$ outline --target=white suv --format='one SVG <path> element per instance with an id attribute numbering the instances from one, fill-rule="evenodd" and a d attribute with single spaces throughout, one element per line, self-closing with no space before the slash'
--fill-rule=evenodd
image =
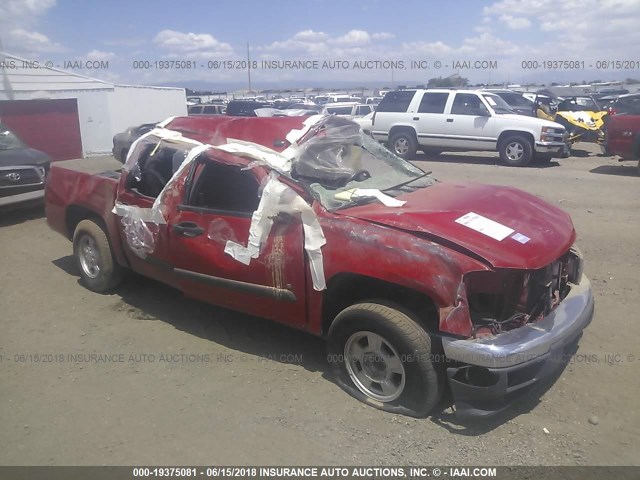
<path id="1" fill-rule="evenodd" d="M 515 114 L 504 100 L 492 93 L 470 90 L 428 89 L 394 91 L 387 93 L 378 106 L 373 117 L 371 133 L 376 140 L 386 143 L 393 152 L 403 158 L 412 158 L 418 149 L 431 153 L 458 150 L 478 150 L 499 151 L 502 163 L 513 166 L 525 166 L 534 158 L 547 161 L 553 156 L 566 155 L 567 149 L 565 128 L 559 124 L 546 120 Z"/>
<path id="2" fill-rule="evenodd" d="M 363 117 L 369 114 L 374 110 L 371 105 L 363 104 L 359 104 L 356 102 L 338 102 L 336 103 L 328 103 L 323 106 L 321 113 L 325 114 L 350 117 Z"/>

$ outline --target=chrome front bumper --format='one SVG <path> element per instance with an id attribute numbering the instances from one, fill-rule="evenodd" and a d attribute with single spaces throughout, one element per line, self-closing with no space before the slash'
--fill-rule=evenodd
<path id="1" fill-rule="evenodd" d="M 538 153 L 558 153 L 563 151 L 567 147 L 566 143 L 562 142 L 546 142 L 538 141 L 535 145 L 535 151 Z"/>
<path id="2" fill-rule="evenodd" d="M 490 368 L 499 368 L 510 367 L 533 360 L 549 352 L 555 345 L 567 343 L 574 339 L 592 320 L 594 309 L 594 302 L 590 284 L 587 278 L 583 275 L 579 285 L 573 285 L 571 291 L 551 313 L 541 320 L 486 339 L 481 338 L 476 340 L 443 338 L 442 342 L 445 355 L 449 359 L 472 365 Z"/>
<path id="3" fill-rule="evenodd" d="M 542 380 L 550 378 L 567 364 L 585 327 L 592 321 L 594 310 L 594 301 L 589 282 L 583 275 L 579 285 L 573 285 L 570 293 L 550 314 L 541 320 L 486 339 L 466 340 L 442 338 L 444 353 L 454 366 L 447 368 L 447 375 L 455 404 L 457 416 L 461 418 L 484 417 L 494 415 L 508 408 L 519 399 L 530 393 Z"/>

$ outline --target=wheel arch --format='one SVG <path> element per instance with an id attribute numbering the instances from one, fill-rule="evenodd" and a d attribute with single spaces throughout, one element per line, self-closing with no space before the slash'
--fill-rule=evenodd
<path id="1" fill-rule="evenodd" d="M 393 125 L 389 131 L 389 142 L 393 136 L 398 133 L 405 132 L 410 134 L 414 136 L 417 143 L 417 132 L 414 126 L 410 125 L 401 124 L 397 125 Z"/>
<path id="2" fill-rule="evenodd" d="M 104 226 L 104 222 L 99 213 L 87 207 L 75 204 L 66 207 L 65 212 L 65 225 L 68 239 L 72 239 L 75 230 L 77 226 L 82 220 L 89 219 L 99 222 Z"/>
<path id="3" fill-rule="evenodd" d="M 99 224 L 105 231 L 112 252 L 118 264 L 128 268 L 128 262 L 121 247 L 119 233 L 112 231 L 103 217 L 97 211 L 85 206 L 77 204 L 73 204 L 66 207 L 65 212 L 65 224 L 67 236 L 69 240 L 73 239 L 74 232 L 78 224 L 83 220 L 92 220 Z"/>
<path id="4" fill-rule="evenodd" d="M 497 148 L 499 151 L 504 141 L 510 137 L 515 136 L 521 136 L 525 138 L 530 141 L 532 152 L 535 152 L 535 137 L 531 132 L 522 130 L 506 130 L 501 132 L 498 138 L 497 144 Z"/>
<path id="5" fill-rule="evenodd" d="M 434 301 L 427 295 L 407 287 L 372 277 L 350 273 L 340 273 L 333 276 L 328 282 L 322 305 L 322 335 L 326 336 L 333 321 L 340 312 L 349 306 L 364 301 L 379 302 L 397 309 L 411 317 L 426 330 L 432 332 L 438 331 L 439 320 L 438 309 Z"/>

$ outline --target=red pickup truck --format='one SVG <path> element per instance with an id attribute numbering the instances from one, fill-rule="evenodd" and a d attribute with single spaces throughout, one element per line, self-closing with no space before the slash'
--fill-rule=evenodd
<path id="1" fill-rule="evenodd" d="M 609 117 L 605 129 L 605 140 L 602 146 L 603 152 L 608 155 L 618 155 L 620 161 L 634 160 L 638 160 L 637 172 L 640 176 L 640 115 L 617 114 Z"/>
<path id="2" fill-rule="evenodd" d="M 568 214 L 534 196 L 512 188 L 466 183 L 442 183 L 364 135 L 356 123 L 335 117 L 242 118 L 221 116 L 172 118 L 134 143 L 122 170 L 91 175 L 53 164 L 46 188 L 46 213 L 49 226 L 71 240 L 84 285 L 100 293 L 116 287 L 126 269 L 179 288 L 188 297 L 274 320 L 328 339 L 328 361 L 339 385 L 357 399 L 384 410 L 415 416 L 427 415 L 447 388 L 452 392 L 458 416 L 487 416 L 503 410 L 563 365 L 563 352 L 573 347 L 593 316 L 594 304 L 589 282 L 582 272 L 582 258 L 574 243 L 576 234 Z"/>

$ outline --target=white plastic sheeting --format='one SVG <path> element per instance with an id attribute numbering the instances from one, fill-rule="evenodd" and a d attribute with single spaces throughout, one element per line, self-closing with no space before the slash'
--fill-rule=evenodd
<path id="1" fill-rule="evenodd" d="M 216 149 L 256 160 L 250 167 L 256 164 L 265 164 L 277 172 L 271 172 L 264 187 L 259 205 L 252 217 L 247 247 L 228 239 L 224 251 L 243 264 L 249 265 L 251 260 L 257 258 L 271 230 L 275 217 L 280 213 L 300 215 L 304 233 L 304 246 L 310 261 L 311 276 L 315 290 L 322 290 L 326 288 L 321 248 L 326 242 L 321 226 L 313 209 L 292 189 L 278 180 L 278 172 L 288 176 L 291 172 L 293 155 L 297 150 L 295 142 L 303 136 L 321 117 L 316 116 L 315 121 L 306 120 L 304 129 L 292 131 L 287 137 L 292 144 L 286 155 L 257 144 L 236 140 L 220 146 L 211 146 L 183 137 L 181 133 L 163 128 L 173 119 L 167 119 L 150 132 L 142 136 L 132 144 L 124 166 L 125 171 L 132 172 L 137 165 L 132 154 L 138 145 L 147 141 L 151 137 L 157 137 L 160 142 L 154 151 L 165 141 L 192 145 L 182 163 L 164 187 L 150 208 L 127 205 L 117 202 L 112 212 L 120 216 L 128 245 L 135 254 L 143 258 L 152 253 L 155 245 L 155 234 L 149 224 L 161 225 L 167 223 L 163 209 L 167 196 L 180 191 L 176 186 L 177 180 L 185 169 L 202 153 L 209 149 Z"/>
<path id="2" fill-rule="evenodd" d="M 300 214 L 304 232 L 304 246 L 310 261 L 311 273 L 314 289 L 321 291 L 326 288 L 321 248 L 326 242 L 322 229 L 315 213 L 309 205 L 291 188 L 278 180 L 278 174 L 271 172 L 262 193 L 260 202 L 252 217 L 247 246 L 231 241 L 226 242 L 225 252 L 243 264 L 248 265 L 252 259 L 257 258 L 270 232 L 276 216 L 280 213 L 291 215 Z"/>
<path id="3" fill-rule="evenodd" d="M 185 138 L 178 132 L 168 130 L 162 127 L 172 121 L 172 117 L 160 123 L 158 127 L 138 138 L 131 146 L 123 169 L 131 173 L 136 166 L 132 156 L 137 146 L 145 143 L 151 137 L 157 137 L 160 141 L 154 150 L 158 149 L 161 141 L 171 141 L 177 143 L 182 143 L 192 147 L 188 152 L 183 162 L 157 197 L 151 208 L 145 208 L 132 205 L 126 205 L 116 201 L 112 212 L 120 217 L 127 243 L 132 251 L 142 259 L 154 252 L 156 232 L 150 228 L 149 224 L 161 225 L 167 223 L 162 210 L 163 201 L 168 193 L 174 190 L 175 181 L 181 172 L 201 153 L 210 147 L 194 140 Z"/>

